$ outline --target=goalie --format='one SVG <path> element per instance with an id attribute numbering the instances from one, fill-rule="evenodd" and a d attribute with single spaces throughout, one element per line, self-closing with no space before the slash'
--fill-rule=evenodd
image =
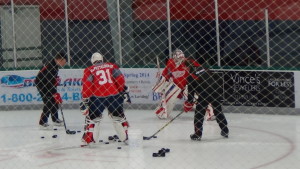
<path id="1" fill-rule="evenodd" d="M 183 50 L 176 49 L 172 54 L 172 58 L 169 59 L 165 68 L 162 72 L 162 74 L 159 79 L 158 83 L 151 89 L 155 92 L 161 94 L 162 98 L 158 106 L 155 110 L 155 113 L 157 117 L 161 119 L 165 119 L 168 118 L 173 109 L 177 99 L 181 99 L 182 97 L 187 95 L 186 87 L 188 74 L 187 69 L 185 62 L 188 60 L 196 67 L 200 66 L 201 65 L 197 62 L 191 59 L 187 59 L 182 51 Z M 212 110 L 208 112 L 208 118 L 212 119 L 213 117 L 213 113 L 212 109 L 208 105 L 208 110 Z"/>
<path id="2" fill-rule="evenodd" d="M 85 120 L 84 133 L 82 139 L 86 146 L 91 143 L 95 143 L 99 139 L 100 127 L 100 123 L 102 118 L 102 114 L 105 108 L 109 109 L 108 110 L 109 116 L 111 119 L 116 132 L 120 140 L 127 143 L 128 137 L 127 131 L 129 126 L 126 118 L 124 113 L 123 104 L 124 100 L 129 101 L 124 98 L 124 96 L 128 96 L 126 89 L 124 76 L 120 71 L 118 66 L 112 63 L 107 62 L 103 62 L 103 56 L 99 53 L 94 53 L 92 56 L 91 61 L 93 65 L 85 69 L 82 81 L 83 85 L 82 92 L 83 101 L 80 105 L 81 113 L 86 116 Z"/>

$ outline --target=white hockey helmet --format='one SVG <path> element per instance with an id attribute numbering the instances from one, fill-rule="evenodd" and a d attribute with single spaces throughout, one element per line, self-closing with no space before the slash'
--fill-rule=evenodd
<path id="1" fill-rule="evenodd" d="M 178 49 L 177 48 L 174 52 L 173 50 L 172 56 L 174 59 L 176 63 L 181 63 L 185 58 L 185 56 L 182 50 Z"/>
<path id="2" fill-rule="evenodd" d="M 97 52 L 93 54 L 91 58 L 91 61 L 93 65 L 96 61 L 102 61 L 103 63 L 103 55 Z"/>

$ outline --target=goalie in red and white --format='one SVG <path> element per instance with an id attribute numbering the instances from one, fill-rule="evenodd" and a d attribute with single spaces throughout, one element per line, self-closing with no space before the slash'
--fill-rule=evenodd
<path id="1" fill-rule="evenodd" d="M 103 56 L 99 53 L 94 53 L 92 56 L 91 61 L 93 65 L 85 69 L 84 72 L 82 81 L 83 85 L 82 90 L 82 96 L 83 100 L 80 106 L 81 113 L 86 116 L 84 129 L 85 129 L 82 140 L 86 145 L 98 141 L 100 132 L 100 123 L 102 119 L 102 115 L 105 108 L 107 108 L 109 116 L 111 119 L 116 132 L 120 140 L 127 143 L 128 137 L 127 131 L 129 126 L 126 118 L 124 113 L 123 104 L 124 101 L 129 101 L 124 98 L 126 92 L 125 79 L 118 66 L 112 63 L 103 61 Z"/>
<path id="2" fill-rule="evenodd" d="M 176 101 L 182 98 L 187 95 L 186 87 L 188 74 L 187 67 L 185 63 L 186 59 L 193 63 L 195 67 L 201 66 L 200 65 L 200 64 L 194 60 L 190 59 L 187 59 L 182 51 L 183 50 L 176 49 L 172 54 L 172 58 L 169 59 L 166 66 L 162 72 L 161 77 L 160 75 L 158 83 L 151 89 L 155 92 L 161 94 L 162 98 L 158 106 L 155 110 L 155 113 L 157 117 L 161 119 L 165 119 L 169 117 L 170 114 L 173 110 Z M 208 105 L 207 112 L 207 114 L 208 120 L 214 116 L 213 113 L 213 109 Z"/>

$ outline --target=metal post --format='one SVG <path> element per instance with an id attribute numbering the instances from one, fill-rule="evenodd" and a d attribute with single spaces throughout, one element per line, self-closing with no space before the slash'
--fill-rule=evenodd
<path id="1" fill-rule="evenodd" d="M 15 13 L 14 8 L 14 4 L 13 0 L 11 0 L 11 5 L 12 21 L 12 28 L 13 44 L 13 55 L 14 63 L 14 67 L 17 68 L 17 55 L 16 46 L 16 42 L 15 27 L 15 20 L 14 15 Z"/>
<path id="2" fill-rule="evenodd" d="M 269 31 L 269 22 L 268 13 L 268 9 L 265 9 L 264 11 L 265 17 L 265 21 L 266 27 L 265 25 L 266 31 L 266 49 L 267 51 L 266 50 L 267 54 L 267 66 L 270 67 L 270 46 Z"/>
<path id="3" fill-rule="evenodd" d="M 122 65 L 122 45 L 121 40 L 122 42 L 121 29 L 121 19 L 120 6 L 120 2 L 121 1 L 117 0 L 117 11 L 118 27 L 118 39 L 119 43 L 118 41 L 119 47 L 119 60 L 120 58 L 119 63 L 119 65 Z"/>
<path id="4" fill-rule="evenodd" d="M 215 2 L 215 16 L 216 28 L 216 32 L 217 48 L 217 52 L 218 64 L 219 68 L 221 66 L 221 62 L 220 49 L 220 40 L 219 25 L 219 19 L 218 4 L 218 0 L 214 0 Z"/>
<path id="5" fill-rule="evenodd" d="M 168 42 L 169 54 L 169 58 L 171 58 L 172 54 L 172 46 L 171 33 L 172 35 L 171 28 L 170 13 L 170 0 L 167 0 L 167 14 L 168 30 Z"/>
<path id="6" fill-rule="evenodd" d="M 71 63 L 70 56 L 70 46 L 69 31 L 68 16 L 68 4 L 67 0 L 64 0 L 64 4 L 65 6 L 64 11 L 65 9 L 65 14 L 66 30 L 66 35 L 67 45 L 66 43 L 67 47 L 67 51 L 68 61 L 68 66 L 72 65 L 71 64 L 70 61 Z"/>

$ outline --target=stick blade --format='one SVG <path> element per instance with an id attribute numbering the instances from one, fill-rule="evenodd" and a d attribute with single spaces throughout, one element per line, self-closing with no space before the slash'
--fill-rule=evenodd
<path id="1" fill-rule="evenodd" d="M 143 136 L 143 140 L 150 140 L 152 138 L 150 137 L 152 136 L 148 137 Z"/>
<path id="2" fill-rule="evenodd" d="M 76 134 L 76 131 L 74 131 L 66 130 L 66 134 L 71 134 L 72 135 Z"/>

